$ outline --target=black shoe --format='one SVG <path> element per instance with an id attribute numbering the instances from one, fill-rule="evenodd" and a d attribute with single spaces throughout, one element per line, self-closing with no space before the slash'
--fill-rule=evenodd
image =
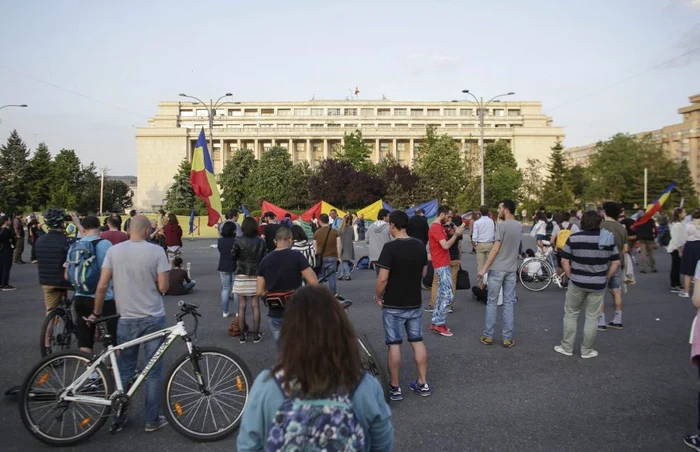
<path id="1" fill-rule="evenodd" d="M 700 435 L 689 435 L 684 438 L 684 444 L 696 450 L 696 451 L 700 451 Z"/>
<path id="2" fill-rule="evenodd" d="M 611 322 L 608 323 L 608 326 L 612 328 L 619 329 L 623 329 L 623 324 L 621 323 L 615 323 L 611 321 Z"/>
<path id="3" fill-rule="evenodd" d="M 242 332 L 240 336 L 240 343 L 243 344 L 247 342 L 246 333 L 244 332 Z"/>
<path id="4" fill-rule="evenodd" d="M 652 269 L 651 271 L 652 273 L 656 273 L 659 271 L 656 269 Z"/>
<path id="5" fill-rule="evenodd" d="M 1 288 L 2 291 L 12 291 L 17 290 L 16 287 L 9 285 L 7 285 Z"/>
<path id="6" fill-rule="evenodd" d="M 598 331 L 603 331 L 601 332 L 607 331 L 607 326 L 605 325 L 598 325 Z"/>
<path id="7" fill-rule="evenodd" d="M 645 270 L 640 270 L 640 273 L 642 273 L 646 274 L 648 272 Z"/>
<path id="8" fill-rule="evenodd" d="M 262 341 L 262 335 L 258 333 L 254 333 L 253 338 L 253 342 L 257 344 L 258 343 L 261 341 Z"/>

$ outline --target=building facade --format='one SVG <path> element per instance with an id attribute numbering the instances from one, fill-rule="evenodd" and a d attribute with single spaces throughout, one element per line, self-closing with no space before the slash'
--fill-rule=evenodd
<path id="1" fill-rule="evenodd" d="M 467 101 L 423 102 L 382 100 L 378 101 L 347 100 L 343 101 L 312 100 L 304 102 L 228 102 L 215 109 L 213 120 L 213 146 L 210 150 L 215 174 L 219 173 L 227 161 L 240 149 L 252 149 L 257 159 L 273 145 L 288 149 L 294 163 L 307 161 L 314 165 L 335 153 L 342 145 L 344 135 L 359 130 L 372 150 L 372 160 L 377 163 L 390 154 L 400 163 L 410 166 L 428 125 L 438 126 L 438 133 L 452 135 L 463 153 L 477 152 L 480 133 L 479 112 L 475 105 Z M 135 204 L 140 211 L 159 208 L 183 158 L 191 159 L 199 131 L 204 128 L 209 139 L 209 111 L 197 102 L 160 102 L 157 114 L 149 120 L 148 126 L 136 130 L 138 187 Z M 557 140 L 563 139 L 563 129 L 552 125 L 552 120 L 543 114 L 540 102 L 494 102 L 486 109 L 484 132 L 486 144 L 502 139 L 509 142 L 519 165 L 524 168 L 528 158 L 543 158 Z"/>
<path id="2" fill-rule="evenodd" d="M 641 132 L 633 135 L 641 137 L 649 134 L 662 145 L 662 149 L 678 160 L 686 160 L 693 178 L 696 182 L 696 188 L 700 193 L 700 94 L 689 97 L 690 105 L 679 109 L 678 113 L 682 115 L 683 121 L 677 124 L 667 126 L 656 130 Z M 567 148 L 564 152 L 569 166 L 578 165 L 584 166 L 588 165 L 590 157 L 595 153 L 597 143 L 592 143 L 587 145 Z"/>

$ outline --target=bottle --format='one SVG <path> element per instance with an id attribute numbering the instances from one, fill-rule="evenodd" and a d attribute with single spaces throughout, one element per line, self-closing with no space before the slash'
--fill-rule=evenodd
<path id="1" fill-rule="evenodd" d="M 188 278 L 192 279 L 191 278 L 191 264 L 192 263 L 188 262 L 186 267 Z"/>

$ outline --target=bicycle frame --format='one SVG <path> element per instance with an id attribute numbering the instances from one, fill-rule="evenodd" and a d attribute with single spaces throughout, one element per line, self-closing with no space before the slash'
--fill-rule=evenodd
<path id="1" fill-rule="evenodd" d="M 179 321 L 176 325 L 127 342 L 116 346 L 109 345 L 106 351 L 93 360 L 83 374 L 73 381 L 63 392 L 60 397 L 62 400 L 109 406 L 112 402 L 114 394 L 124 393 L 116 355 L 116 351 L 126 349 L 158 338 L 165 337 L 165 341 L 158 349 L 126 393 L 129 398 L 136 392 L 153 367 L 162 357 L 167 350 L 177 338 L 184 337 L 190 356 L 193 351 L 193 346 L 187 332 L 183 321 Z M 89 396 L 75 395 L 67 395 L 77 388 L 80 388 L 96 369 L 100 365 L 109 359 L 116 387 L 116 391 L 107 399 Z M 195 374 L 201 387 L 205 385 L 198 370 Z"/>

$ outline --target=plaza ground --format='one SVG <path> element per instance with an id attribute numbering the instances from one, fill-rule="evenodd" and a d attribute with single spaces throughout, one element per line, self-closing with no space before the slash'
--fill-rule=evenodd
<path id="1" fill-rule="evenodd" d="M 637 274 L 638 281 L 625 296 L 624 329 L 599 333 L 596 345 L 600 357 L 582 361 L 577 346 L 574 357 L 561 356 L 551 349 L 561 340 L 564 291 L 553 286 L 541 293 L 528 292 L 519 284 L 515 320 L 517 345 L 511 349 L 500 347 L 500 314 L 494 346 L 484 346 L 478 341 L 483 328 L 485 306 L 472 300 L 471 291 L 458 291 L 454 313 L 447 317 L 455 336 L 448 339 L 428 332 L 429 314 L 423 316 L 425 341 L 429 354 L 429 381 L 435 392 L 430 398 L 421 398 L 407 390 L 416 373 L 409 346 L 404 345 L 401 384 L 405 394 L 404 401 L 392 404 L 396 451 L 628 451 L 687 451 L 681 439 L 696 428 L 698 379 L 696 370 L 689 362 L 688 334 L 695 311 L 690 300 L 668 293 L 670 257 L 662 250 L 656 250 L 659 274 Z M 16 292 L 0 292 L 0 358 L 3 368 L 0 374 L 0 390 L 19 384 L 39 357 L 38 343 L 44 308 L 35 265 L 20 265 L 12 268 L 11 283 L 19 288 Z M 241 356 L 254 374 L 274 364 L 275 345 L 268 334 L 260 344 L 241 344 L 227 335 L 228 319 L 222 319 L 219 300 L 218 251 L 209 247 L 216 241 L 203 239 L 185 243 L 183 258 L 192 264 L 192 277 L 197 280 L 197 291 L 183 298 L 201 305 L 199 344 L 225 346 Z M 218 443 L 196 444 L 167 428 L 149 435 L 143 431 L 143 403 L 140 393 L 130 411 L 130 422 L 122 433 L 112 437 L 107 426 L 84 444 L 63 450 L 176 451 L 235 451 L 235 435 Z M 374 292 L 374 271 L 356 271 L 351 282 L 339 282 L 339 291 L 355 302 L 349 315 L 359 333 L 366 333 L 383 359 L 385 355 L 380 311 L 372 299 Z M 20 422 L 16 400 L 6 398 L 0 402 L 0 435 L 3 451 L 43 450 L 49 448 L 32 438 Z M 476 277 L 476 261 L 474 255 L 464 253 L 462 261 L 474 284 Z M 164 358 L 166 371 L 185 346 L 176 343 Z M 170 323 L 174 322 L 177 298 L 166 297 L 166 309 Z M 613 314 L 609 294 L 606 299 L 608 317 Z M 357 245 L 358 257 L 366 252 L 365 245 Z M 529 236 L 524 237 L 525 246 L 532 246 Z M 427 305 L 429 292 L 422 292 Z"/>

